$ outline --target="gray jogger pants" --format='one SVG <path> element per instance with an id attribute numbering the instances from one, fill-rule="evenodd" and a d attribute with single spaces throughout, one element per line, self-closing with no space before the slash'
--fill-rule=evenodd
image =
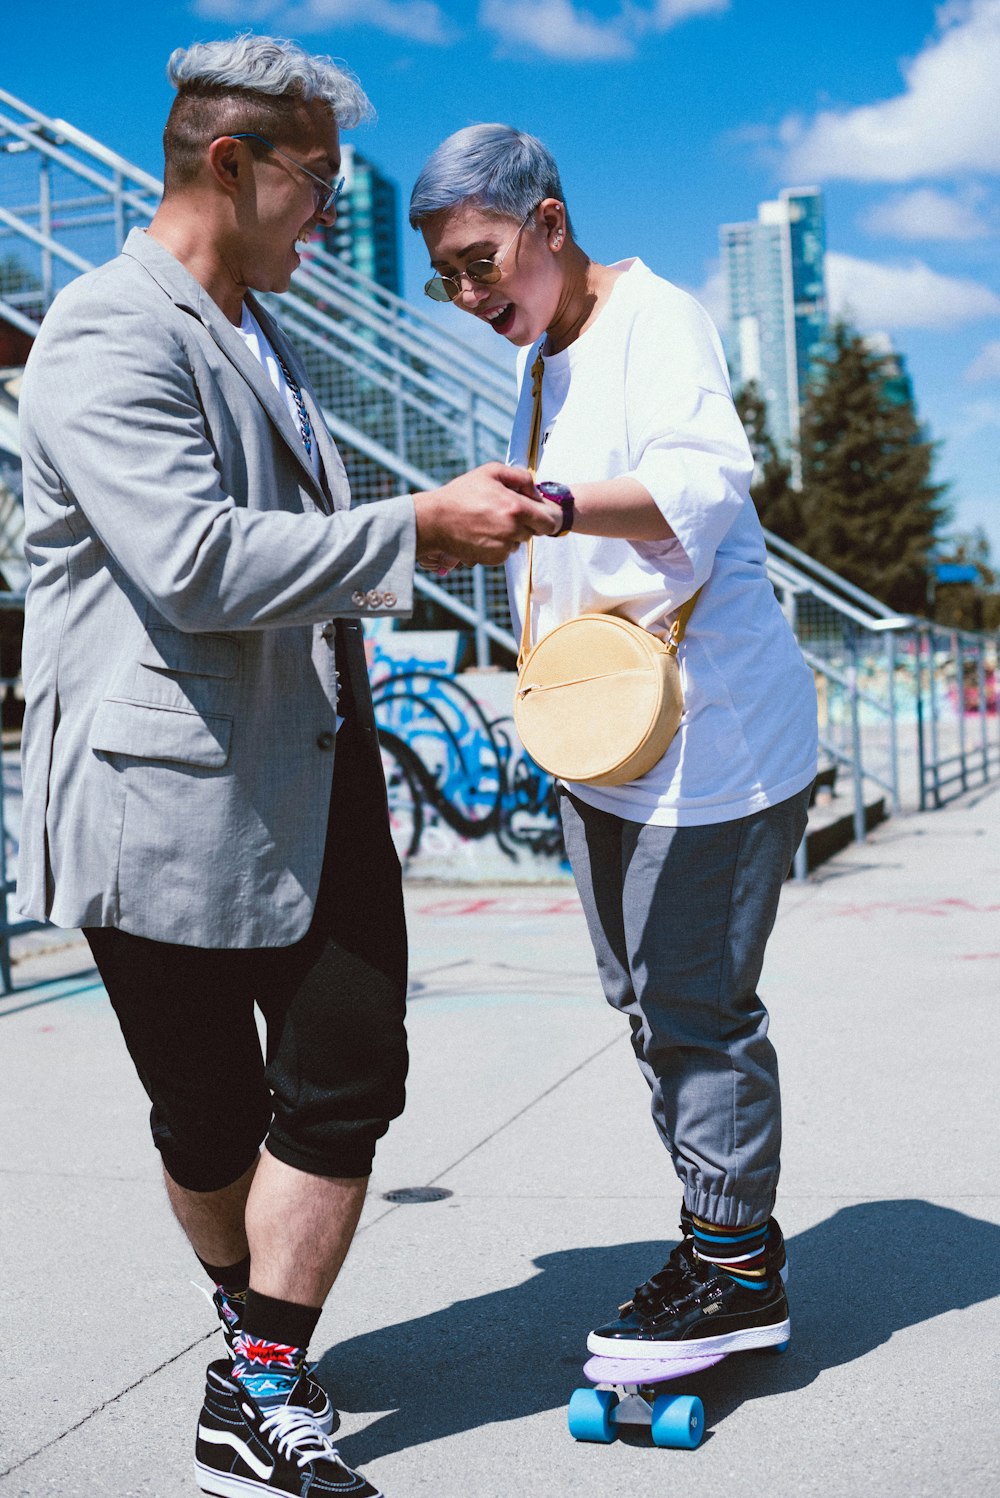
<path id="1" fill-rule="evenodd" d="M 633 1050 L 652 1093 L 651 1109 L 657 1130 L 673 1160 L 689 1211 L 717 1225 L 742 1226 L 766 1219 L 773 1207 L 780 1163 L 781 1123 L 777 1060 L 768 1036 L 768 1014 L 756 991 L 781 889 L 806 824 L 809 790 L 743 819 L 702 826 L 664 827 L 631 822 L 589 806 L 561 788 L 560 803 L 566 846 L 587 920 L 606 999 L 629 1018 Z"/>

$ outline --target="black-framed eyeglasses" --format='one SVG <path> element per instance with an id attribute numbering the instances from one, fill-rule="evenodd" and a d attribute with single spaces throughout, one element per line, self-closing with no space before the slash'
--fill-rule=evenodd
<path id="1" fill-rule="evenodd" d="M 343 191 L 346 179 L 342 175 L 331 184 L 325 181 L 265 138 L 254 132 L 240 132 L 230 134 L 230 139 L 254 139 L 295 166 L 313 181 L 314 202 L 317 216 L 322 216 L 334 209 Z"/>
<path id="2" fill-rule="evenodd" d="M 425 283 L 423 289 L 425 295 L 438 302 L 455 301 L 461 293 L 463 277 L 473 284 L 495 284 L 501 277 L 503 260 L 516 241 L 538 205 L 534 205 L 524 218 L 512 239 L 496 256 L 473 261 L 455 277 L 436 274 Z"/>

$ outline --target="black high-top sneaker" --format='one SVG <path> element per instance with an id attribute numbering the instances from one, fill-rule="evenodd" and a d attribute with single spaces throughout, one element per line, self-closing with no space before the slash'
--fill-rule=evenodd
<path id="1" fill-rule="evenodd" d="M 667 1296 L 671 1285 L 680 1283 L 697 1257 L 692 1229 L 691 1213 L 682 1204 L 680 1226 L 682 1241 L 675 1246 L 663 1267 L 641 1286 L 636 1288 L 632 1299 L 619 1307 L 619 1318 L 627 1317 L 635 1310 L 643 1311 L 645 1307 L 655 1306 Z M 784 1240 L 779 1224 L 772 1217 L 768 1223 L 767 1255 L 769 1272 L 778 1274 L 783 1284 L 787 1282 L 788 1270 Z"/>
<path id="2" fill-rule="evenodd" d="M 687 1358 L 782 1344 L 790 1339 L 789 1308 L 779 1272 L 769 1272 L 759 1288 L 748 1289 L 722 1268 L 696 1258 L 692 1239 L 685 1239 L 673 1252 L 665 1267 L 637 1290 L 632 1301 L 622 1307 L 618 1319 L 591 1332 L 586 1345 L 591 1353 L 618 1359 Z"/>
<path id="3" fill-rule="evenodd" d="M 255 1494 L 278 1494 L 290 1498 L 380 1498 L 382 1494 L 360 1474 L 346 1467 L 328 1436 L 301 1403 L 288 1403 L 264 1414 L 246 1390 L 229 1376 L 230 1364 L 224 1359 L 208 1365 L 205 1398 L 198 1424 L 194 1469 L 196 1480 L 204 1492 L 227 1498 L 243 1498 Z"/>
<path id="4" fill-rule="evenodd" d="M 315 1364 L 306 1363 L 296 1391 L 302 1395 L 299 1401 L 319 1424 L 324 1432 L 328 1434 L 333 1430 L 334 1414 L 331 1402 L 324 1388 L 311 1374 Z M 235 1354 L 235 1343 L 242 1330 L 242 1316 L 245 1306 L 242 1297 L 229 1295 L 217 1287 L 212 1300 L 220 1321 L 221 1329 L 231 1359 Z"/>

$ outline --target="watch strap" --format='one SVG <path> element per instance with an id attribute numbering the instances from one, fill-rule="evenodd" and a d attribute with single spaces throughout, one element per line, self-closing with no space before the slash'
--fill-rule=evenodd
<path id="1" fill-rule="evenodd" d="M 553 482 L 542 482 L 535 487 L 549 500 L 559 504 L 563 515 L 563 523 L 561 529 L 555 533 L 556 537 L 565 535 L 572 529 L 575 515 L 575 501 L 571 490 L 564 484 Z"/>

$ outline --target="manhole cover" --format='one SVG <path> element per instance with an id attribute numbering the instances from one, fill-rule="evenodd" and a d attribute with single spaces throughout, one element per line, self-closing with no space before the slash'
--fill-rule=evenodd
<path id="1" fill-rule="evenodd" d="M 383 1199 L 387 1201 L 402 1204 L 437 1202 L 451 1197 L 453 1193 L 445 1188 L 433 1187 L 413 1187 L 411 1188 L 401 1188 L 383 1193 Z"/>

